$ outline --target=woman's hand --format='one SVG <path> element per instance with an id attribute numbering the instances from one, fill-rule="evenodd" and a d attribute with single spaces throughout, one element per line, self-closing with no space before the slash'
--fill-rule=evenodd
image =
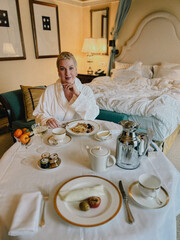
<path id="1" fill-rule="evenodd" d="M 55 120 L 57 119 L 51 118 L 46 121 L 46 125 L 51 128 L 55 128 L 59 127 L 59 125 L 57 121 Z"/>
<path id="2" fill-rule="evenodd" d="M 64 89 L 67 90 L 68 90 L 78 97 L 80 95 L 80 91 L 78 90 L 76 86 L 75 81 L 74 81 L 70 83 L 67 83 L 63 84 Z"/>

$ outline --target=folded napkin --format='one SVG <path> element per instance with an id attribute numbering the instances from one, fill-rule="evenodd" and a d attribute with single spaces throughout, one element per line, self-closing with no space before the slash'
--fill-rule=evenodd
<path id="1" fill-rule="evenodd" d="M 41 192 L 31 192 L 33 193 L 28 193 L 22 194 L 12 222 L 8 235 L 13 236 L 27 235 L 29 234 L 36 233 L 38 230 L 39 219 L 41 206 L 42 199 L 42 195 Z"/>
<path id="2" fill-rule="evenodd" d="M 97 196 L 99 197 L 105 194 L 104 190 L 104 186 L 100 184 L 92 187 L 86 187 L 73 190 L 67 191 L 61 191 L 60 190 L 59 195 L 61 199 L 61 200 L 69 202 L 76 201 L 80 201 L 92 196 Z"/>

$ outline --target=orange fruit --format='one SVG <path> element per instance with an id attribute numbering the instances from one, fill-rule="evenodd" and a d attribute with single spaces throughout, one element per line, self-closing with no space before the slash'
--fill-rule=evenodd
<path id="1" fill-rule="evenodd" d="M 14 137 L 18 138 L 22 135 L 23 131 L 20 129 L 16 129 L 16 131 L 14 133 Z"/>
<path id="2" fill-rule="evenodd" d="M 24 128 L 22 129 L 23 133 L 29 134 L 27 135 L 30 136 L 30 130 L 26 128 Z"/>
<path id="3" fill-rule="evenodd" d="M 29 134 L 23 133 L 20 137 L 20 142 L 23 144 L 27 144 L 30 140 L 29 136 L 27 135 Z"/>

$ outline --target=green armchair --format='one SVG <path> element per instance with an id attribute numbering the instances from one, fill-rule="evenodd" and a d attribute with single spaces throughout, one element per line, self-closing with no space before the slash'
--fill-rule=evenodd
<path id="1" fill-rule="evenodd" d="M 0 101 L 5 109 L 6 110 L 6 114 L 8 118 L 9 124 L 9 129 L 12 134 L 17 128 L 31 128 L 31 125 L 35 122 L 34 120 L 27 122 L 25 118 L 25 112 L 24 108 L 23 95 L 21 89 L 17 89 L 19 90 L 10 91 L 5 93 L 1 93 L 0 96 Z"/>

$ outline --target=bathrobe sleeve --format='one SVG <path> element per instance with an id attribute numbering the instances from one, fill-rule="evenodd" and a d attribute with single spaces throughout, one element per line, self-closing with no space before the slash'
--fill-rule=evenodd
<path id="1" fill-rule="evenodd" d="M 80 94 L 72 104 L 71 103 L 71 108 L 78 114 L 80 119 L 89 120 L 93 120 L 98 116 L 99 112 L 99 107 L 97 106 L 95 98 L 93 92 L 90 87 L 83 85 L 82 89 Z"/>

